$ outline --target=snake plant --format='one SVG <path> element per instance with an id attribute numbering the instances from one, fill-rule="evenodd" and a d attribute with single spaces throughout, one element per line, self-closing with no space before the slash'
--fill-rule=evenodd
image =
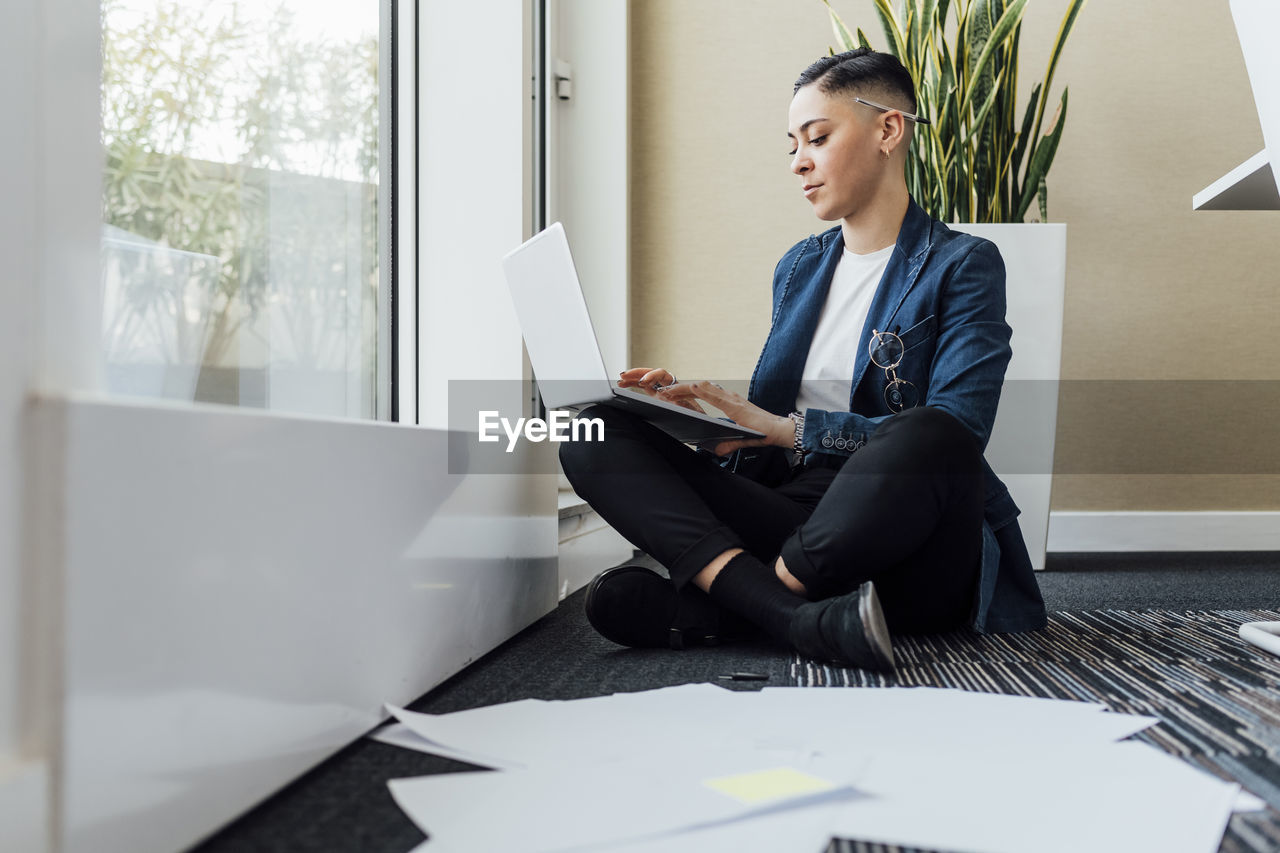
<path id="1" fill-rule="evenodd" d="M 917 127 L 907 165 L 907 185 L 913 197 L 932 216 L 944 222 L 1022 222 L 1033 200 L 1037 199 L 1041 222 L 1047 220 L 1047 176 L 1062 135 L 1069 100 L 1066 86 L 1048 123 L 1044 121 L 1050 86 L 1067 37 L 1087 0 L 1071 0 L 1057 32 L 1043 83 L 1035 84 L 1019 125 L 1016 119 L 1019 37 L 1026 0 L 903 0 L 895 11 L 889 0 L 873 0 L 889 51 L 899 58 L 917 84 L 918 112 L 931 119 L 933 125 Z M 827 0 L 823 0 L 842 50 L 872 46 L 862 29 L 850 30 Z M 948 12 L 954 12 L 954 28 L 949 31 Z"/>

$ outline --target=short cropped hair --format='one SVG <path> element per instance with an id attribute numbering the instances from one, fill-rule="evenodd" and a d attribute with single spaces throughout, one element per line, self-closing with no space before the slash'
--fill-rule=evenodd
<path id="1" fill-rule="evenodd" d="M 895 56 L 861 47 L 850 51 L 820 58 L 803 71 L 795 83 L 793 94 L 805 86 L 815 83 L 824 94 L 833 95 L 848 93 L 876 91 L 890 96 L 897 95 L 906 103 L 908 112 L 917 113 L 914 83 L 909 72 Z"/>

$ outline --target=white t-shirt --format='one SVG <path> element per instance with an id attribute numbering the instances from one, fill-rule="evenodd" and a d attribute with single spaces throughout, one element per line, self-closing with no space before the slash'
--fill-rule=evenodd
<path id="1" fill-rule="evenodd" d="M 854 365 L 859 350 L 868 344 L 860 338 L 872 301 L 894 249 L 893 245 L 865 255 L 856 254 L 845 248 L 836 268 L 814 335 L 803 372 L 795 410 L 803 414 L 807 408 L 841 412 L 848 411 Z"/>

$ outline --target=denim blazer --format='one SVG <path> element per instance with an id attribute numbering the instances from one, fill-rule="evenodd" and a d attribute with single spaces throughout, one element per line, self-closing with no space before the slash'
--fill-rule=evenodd
<path id="1" fill-rule="evenodd" d="M 892 413 L 884 399 L 885 373 L 871 365 L 867 345 L 873 329 L 898 333 L 906 350 L 896 373 L 919 388 L 922 405 L 939 407 L 959 419 L 986 448 L 996 415 L 1004 374 L 1011 355 L 1011 330 L 1005 320 L 1005 268 L 993 242 L 948 229 L 911 201 L 860 335 L 848 411 L 805 410 L 804 452 L 851 456 Z M 771 328 L 750 383 L 749 400 L 768 411 L 782 416 L 794 409 L 808 352 L 844 242 L 840 226 L 795 244 L 781 259 L 774 273 Z M 1045 609 L 1016 517 L 1020 514 L 1007 489 L 984 459 L 985 503 L 980 580 L 971 612 L 971 627 L 982 632 L 1014 632 L 1041 629 L 1046 623 Z M 787 469 L 788 450 L 770 447 L 740 449 L 727 463 L 731 469 L 768 485 L 778 482 Z"/>

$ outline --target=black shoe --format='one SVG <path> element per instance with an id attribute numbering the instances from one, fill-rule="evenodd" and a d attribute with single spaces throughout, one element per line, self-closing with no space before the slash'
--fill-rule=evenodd
<path id="1" fill-rule="evenodd" d="M 894 669 L 894 657 L 886 622 L 872 582 L 864 582 L 856 591 L 842 596 L 802 605 L 793 616 L 789 631 L 792 646 L 803 656 L 886 673 Z"/>
<path id="2" fill-rule="evenodd" d="M 596 576 L 588 586 L 585 599 L 585 610 L 589 622 L 602 636 L 618 644 L 633 647 L 682 649 L 689 646 L 716 645 L 723 640 L 737 639 L 750 632 L 748 626 L 724 611 L 699 589 L 689 584 L 678 592 L 671 580 L 645 567 L 634 565 L 624 565 L 609 569 Z"/>

